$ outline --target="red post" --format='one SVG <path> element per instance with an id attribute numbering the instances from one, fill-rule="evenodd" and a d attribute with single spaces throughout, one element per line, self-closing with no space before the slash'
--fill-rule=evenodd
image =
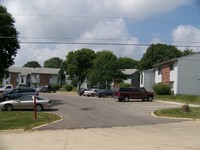
<path id="1" fill-rule="evenodd" d="M 34 98 L 34 120 L 38 119 L 37 118 L 36 107 L 36 97 L 34 96 L 33 100 Z"/>

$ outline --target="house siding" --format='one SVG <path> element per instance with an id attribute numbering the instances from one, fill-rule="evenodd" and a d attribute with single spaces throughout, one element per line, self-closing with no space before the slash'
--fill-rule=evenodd
<path id="1" fill-rule="evenodd" d="M 177 62 L 175 62 L 173 63 L 174 67 L 174 70 L 171 70 L 170 73 L 170 82 L 174 82 L 174 87 L 172 89 L 173 93 L 176 94 L 177 94 L 178 90 L 178 67 Z"/>
<path id="2" fill-rule="evenodd" d="M 154 69 L 148 69 L 150 70 L 146 70 L 142 72 L 141 71 L 140 78 L 141 76 L 140 81 L 140 87 L 144 87 L 145 89 L 149 91 L 153 91 L 153 86 L 155 82 L 155 74 Z"/>
<path id="3" fill-rule="evenodd" d="M 179 59 L 178 64 L 178 73 L 179 71 L 178 78 L 178 89 L 177 94 L 183 94 L 196 95 L 200 95 L 200 60 L 200 53 L 193 55 Z"/>
<path id="4" fill-rule="evenodd" d="M 162 74 L 159 75 L 158 72 L 158 68 L 155 68 L 155 83 L 161 83 L 162 81 Z"/>

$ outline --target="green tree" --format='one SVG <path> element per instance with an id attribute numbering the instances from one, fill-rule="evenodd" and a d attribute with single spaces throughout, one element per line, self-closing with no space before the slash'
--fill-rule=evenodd
<path id="1" fill-rule="evenodd" d="M 154 64 L 160 63 L 164 61 L 166 61 L 170 59 L 175 58 L 182 56 L 182 52 L 179 50 L 174 46 L 163 44 L 152 44 L 147 50 L 145 54 L 143 56 L 139 63 L 138 68 L 140 70 L 144 70 L 152 68 Z"/>
<path id="2" fill-rule="evenodd" d="M 66 61 L 64 62 L 67 75 L 69 75 L 69 78 L 73 80 L 78 80 L 81 84 L 84 81 L 87 76 L 88 72 L 88 71 L 92 66 L 94 58 L 95 60 L 96 55 L 94 51 L 90 49 L 82 48 L 84 49 L 76 50 L 78 51 L 73 51 L 69 52 L 67 56 L 66 57 Z"/>
<path id="3" fill-rule="evenodd" d="M 65 77 L 66 79 L 65 74 L 64 61 L 58 57 L 53 57 L 45 61 L 44 62 L 44 67 L 47 68 L 59 68 L 60 70 L 61 79 L 61 83 L 64 83 L 65 81 Z"/>
<path id="4" fill-rule="evenodd" d="M 7 12 L 7 10 L 4 6 L 0 5 L 0 79 L 4 78 L 7 73 L 7 69 L 12 65 L 14 64 L 14 57 L 16 56 L 17 52 L 17 51 L 20 47 L 18 39 L 18 33 L 14 25 L 15 21 L 11 14 Z"/>
<path id="5" fill-rule="evenodd" d="M 182 56 L 184 56 L 195 53 L 192 49 L 186 49 L 182 52 Z"/>
<path id="6" fill-rule="evenodd" d="M 36 61 L 30 61 L 26 63 L 23 67 L 35 68 L 40 67 L 42 66 Z"/>
<path id="7" fill-rule="evenodd" d="M 47 68 L 61 68 L 62 66 L 62 64 L 63 60 L 58 57 L 53 57 L 49 59 L 44 62 L 44 67 Z"/>
<path id="8" fill-rule="evenodd" d="M 117 64 L 117 57 L 111 51 L 103 50 L 104 51 L 97 52 L 97 56 L 95 60 L 94 61 L 92 69 L 91 68 L 89 78 L 92 86 L 93 85 L 99 84 L 100 88 L 104 88 L 113 81 L 113 77 L 119 72 Z"/>
<path id="9" fill-rule="evenodd" d="M 136 67 L 138 63 L 138 61 L 131 58 L 125 57 L 120 57 L 119 56 L 118 61 L 117 65 L 118 63 L 118 68 L 121 69 L 131 69 L 136 68 Z"/>

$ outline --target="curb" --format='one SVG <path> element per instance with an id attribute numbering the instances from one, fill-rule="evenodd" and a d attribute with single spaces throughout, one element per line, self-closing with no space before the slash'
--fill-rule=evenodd
<path id="1" fill-rule="evenodd" d="M 151 115 L 156 118 L 170 119 L 182 120 L 195 121 L 200 121 L 200 119 L 188 118 L 184 118 L 170 117 L 158 116 L 154 114 L 154 110 L 152 113 L 151 111 Z"/>
<path id="2" fill-rule="evenodd" d="M 165 101 L 160 100 L 156 100 L 157 102 L 169 104 L 180 105 L 185 105 L 186 103 L 177 102 Z M 187 104 L 191 107 L 200 107 L 200 105 L 192 104 Z"/>
<path id="3" fill-rule="evenodd" d="M 62 118 L 61 119 L 47 124 L 45 124 L 38 126 L 32 128 L 31 130 L 35 130 L 40 128 L 46 126 L 59 122 L 64 120 L 62 116 L 60 115 L 58 115 Z"/>

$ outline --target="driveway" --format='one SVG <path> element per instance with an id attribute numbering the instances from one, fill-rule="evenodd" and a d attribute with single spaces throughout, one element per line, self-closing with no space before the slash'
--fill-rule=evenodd
<path id="1" fill-rule="evenodd" d="M 170 123 L 175 122 L 179 122 L 184 121 L 179 119 L 168 119 L 156 118 L 151 115 L 151 112 L 155 110 L 160 109 L 174 107 L 180 107 L 180 106 L 169 104 L 165 104 L 157 102 L 144 102 L 140 101 L 124 102 L 119 102 L 111 98 L 107 98 L 87 97 L 75 95 L 69 95 L 61 93 L 42 93 L 41 95 L 54 99 L 55 105 L 50 112 L 55 113 L 62 116 L 64 120 L 58 123 L 49 125 L 39 129 L 69 129 L 92 128 L 97 128 L 118 127 L 144 125 L 150 125 Z"/>

